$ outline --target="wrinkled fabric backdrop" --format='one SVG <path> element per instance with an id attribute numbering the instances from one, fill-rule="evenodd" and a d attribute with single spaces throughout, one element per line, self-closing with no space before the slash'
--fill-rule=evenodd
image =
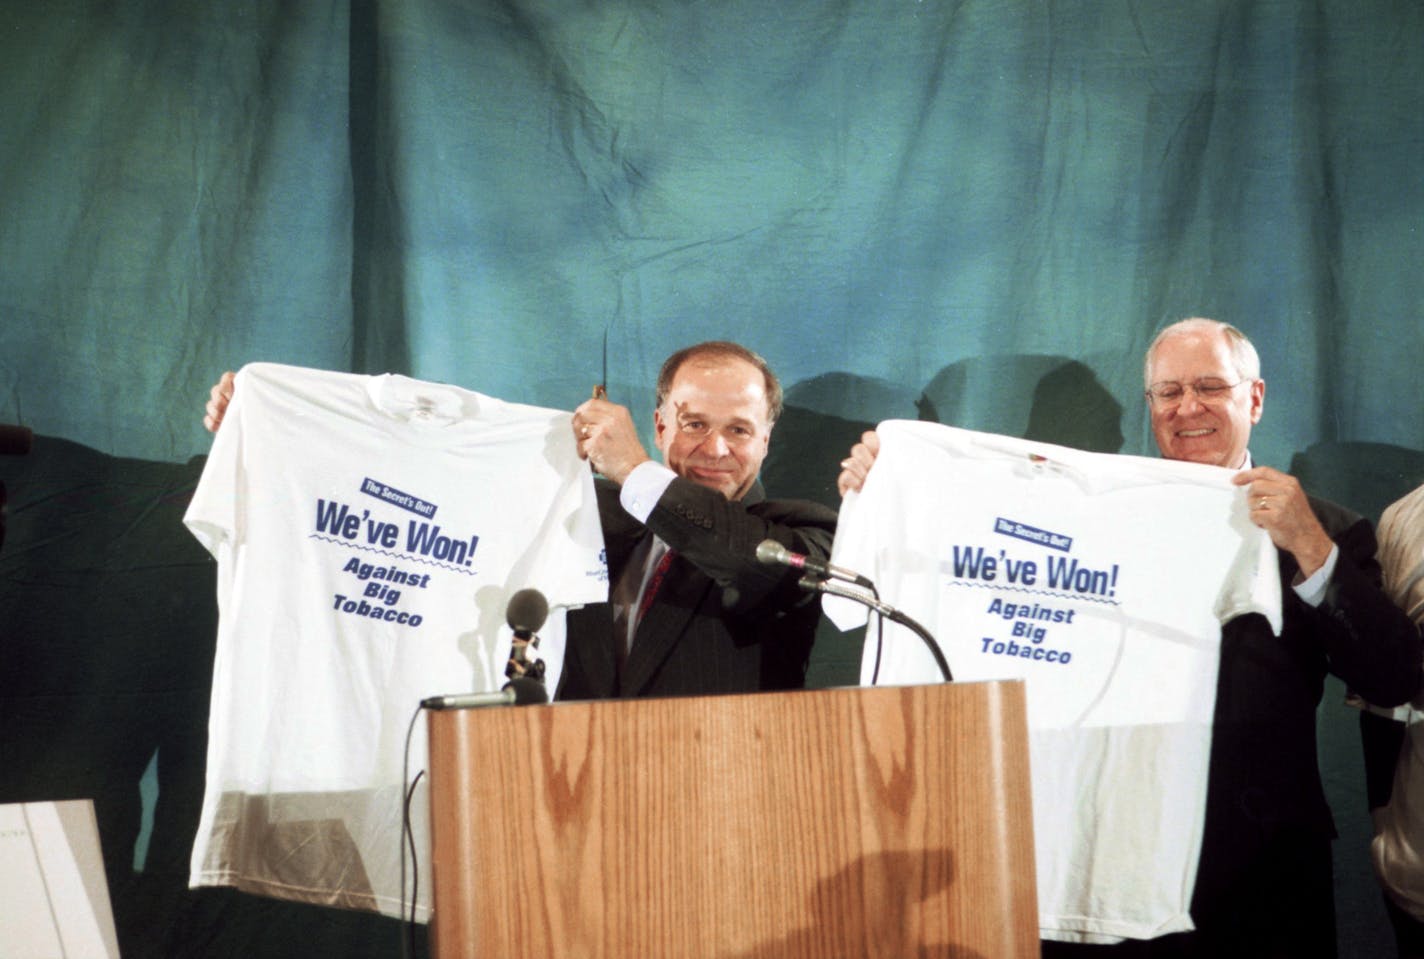
<path id="1" fill-rule="evenodd" d="M 789 400 L 763 475 L 772 493 L 834 502 L 835 463 L 862 429 L 886 417 L 920 418 L 1101 450 L 1152 453 L 1141 394 L 1141 354 L 1157 327 L 1188 314 L 1237 323 L 1258 343 L 1269 387 L 1252 454 L 1369 516 L 1424 477 L 1424 8 L 1415 0 L 1154 3 L 1014 0 L 814 2 L 506 2 L 8 0 L 0 16 L 0 422 L 34 428 L 34 451 L 0 459 L 10 504 L 0 577 L 0 800 L 95 797 L 124 956 L 392 955 L 397 927 L 379 918 L 184 886 L 202 770 L 215 615 L 212 564 L 178 523 L 209 442 L 199 423 L 207 389 L 222 371 L 256 359 L 359 372 L 393 371 L 568 410 L 602 380 L 651 432 L 652 379 L 667 352 L 703 338 L 735 338 L 763 352 L 782 376 Z M 1370 869 L 1355 721 L 1332 683 L 1320 713 L 1326 773 L 1343 835 L 1336 847 L 1343 955 L 1380 956 L 1387 935 Z M 853 682 L 859 638 L 830 633 L 818 645 L 813 683 Z M 1191 575 L 1191 544 L 1177 543 L 1184 575 Z"/>

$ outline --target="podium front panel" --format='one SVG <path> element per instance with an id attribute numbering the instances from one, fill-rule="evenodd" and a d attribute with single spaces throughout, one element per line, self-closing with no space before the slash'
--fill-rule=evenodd
<path id="1" fill-rule="evenodd" d="M 997 959 L 1039 955 L 1023 683 L 994 682 L 621 701 L 434 712 L 429 715 L 434 895 L 432 942 L 439 959 L 517 957 L 724 957 L 728 959 L 943 956 Z"/>

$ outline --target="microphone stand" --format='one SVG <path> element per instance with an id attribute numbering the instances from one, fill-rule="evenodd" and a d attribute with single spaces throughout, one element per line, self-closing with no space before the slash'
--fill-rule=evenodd
<path id="1" fill-rule="evenodd" d="M 930 651 L 945 681 L 953 682 L 952 674 L 940 647 L 931 634 L 912 618 L 875 597 L 858 590 L 827 580 L 820 579 L 811 573 L 800 578 L 799 584 L 803 589 L 812 590 L 858 602 L 873 610 L 885 618 L 909 629 L 921 639 Z"/>

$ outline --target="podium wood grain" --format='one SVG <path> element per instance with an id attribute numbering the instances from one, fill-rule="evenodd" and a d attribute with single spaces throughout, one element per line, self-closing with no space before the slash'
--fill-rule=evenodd
<path id="1" fill-rule="evenodd" d="M 893 688 L 848 689 L 436 712 L 429 715 L 434 895 L 432 942 L 439 959 L 458 957 L 720 957 L 727 959 L 938 956 L 996 959 L 1039 955 L 1023 684 L 1000 682 Z"/>

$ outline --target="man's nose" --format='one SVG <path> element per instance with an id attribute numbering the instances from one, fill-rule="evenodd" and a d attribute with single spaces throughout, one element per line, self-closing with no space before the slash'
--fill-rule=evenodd
<path id="1" fill-rule="evenodd" d="M 1194 388 L 1189 387 L 1184 389 L 1178 405 L 1178 415 L 1190 415 L 1200 411 L 1203 407 L 1200 397 Z"/>
<path id="2" fill-rule="evenodd" d="M 704 448 L 709 455 L 720 458 L 728 455 L 730 448 L 724 437 L 719 433 L 713 432 L 707 441 Z"/>

